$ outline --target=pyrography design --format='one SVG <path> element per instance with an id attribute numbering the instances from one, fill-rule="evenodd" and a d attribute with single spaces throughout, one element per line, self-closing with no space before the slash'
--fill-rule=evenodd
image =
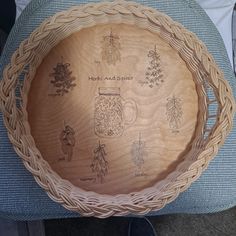
<path id="1" fill-rule="evenodd" d="M 137 107 L 136 102 L 130 99 L 124 100 L 120 95 L 120 88 L 116 87 L 100 87 L 99 90 L 99 95 L 95 99 L 94 122 L 94 130 L 96 135 L 100 137 L 107 138 L 118 137 L 122 135 L 124 131 L 126 126 L 132 125 L 136 121 Z M 126 120 L 127 117 L 125 113 L 126 107 L 127 107 L 133 111 L 132 115 L 128 116 L 129 120 Z"/>
<path id="2" fill-rule="evenodd" d="M 115 137 L 120 136 L 123 132 L 124 127 L 123 122 L 123 108 L 121 99 L 120 94 L 120 89 L 118 88 L 99 88 L 99 96 L 95 98 L 95 115 L 94 113 L 95 120 L 95 134 L 99 136 L 100 137 Z"/>
<path id="3" fill-rule="evenodd" d="M 105 182 L 104 181 L 104 179 L 108 172 L 108 163 L 105 158 L 107 154 L 105 150 L 106 145 L 101 143 L 99 139 L 99 143 L 97 146 L 94 150 L 94 155 L 93 160 L 91 165 L 92 173 L 93 171 L 96 175 L 96 180 L 101 183 Z"/>
<path id="4" fill-rule="evenodd" d="M 169 122 L 169 126 L 172 131 L 172 132 L 177 133 L 179 132 L 179 129 L 181 124 L 183 112 L 182 110 L 182 106 L 181 99 L 176 97 L 173 94 L 173 97 L 167 99 L 166 110 L 167 119 Z"/>
<path id="5" fill-rule="evenodd" d="M 121 48 L 120 41 L 120 37 L 112 32 L 112 30 L 111 28 L 110 34 L 105 36 L 103 36 L 102 45 L 102 60 L 107 62 L 109 66 L 110 65 L 115 65 L 117 61 L 120 61 L 121 59 L 121 54 L 120 52 Z"/>
<path id="6" fill-rule="evenodd" d="M 144 176 L 145 174 L 143 169 L 144 161 L 145 161 L 144 158 L 148 156 L 148 153 L 146 149 L 146 145 L 145 141 L 143 141 L 141 137 L 141 133 L 139 133 L 139 139 L 133 142 L 132 145 L 131 152 L 132 160 L 134 163 L 136 167 L 135 174 L 135 176 Z"/>
<path id="7" fill-rule="evenodd" d="M 55 94 L 49 94 L 51 95 L 55 95 L 62 96 L 67 93 L 75 87 L 77 85 L 74 82 L 76 78 L 73 75 L 72 77 L 72 72 L 70 69 L 70 64 L 68 63 L 64 63 L 62 58 L 62 62 L 57 63 L 56 67 L 53 68 L 53 73 L 50 73 L 49 76 L 54 78 L 50 81 L 56 89 Z"/>
<path id="8" fill-rule="evenodd" d="M 64 128 L 60 134 L 61 149 L 64 155 L 63 157 L 58 160 L 65 160 L 69 162 L 72 160 L 73 153 L 73 149 L 75 145 L 75 132 L 72 127 L 71 127 L 64 122 Z"/>
<path id="9" fill-rule="evenodd" d="M 154 46 L 154 50 L 150 50 L 148 53 L 147 57 L 149 58 L 149 64 L 147 68 L 147 70 L 145 74 L 145 78 L 144 81 L 140 81 L 140 84 L 145 85 L 146 85 L 151 88 L 155 87 L 159 88 L 162 84 L 164 81 L 163 71 L 162 71 L 161 67 L 161 63 L 160 56 L 158 53 L 156 45 Z"/>

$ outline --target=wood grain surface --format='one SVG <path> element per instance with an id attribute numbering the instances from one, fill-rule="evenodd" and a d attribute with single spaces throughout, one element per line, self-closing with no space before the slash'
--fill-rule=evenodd
<path id="1" fill-rule="evenodd" d="M 198 111 L 198 98 L 192 75 L 185 63 L 175 51 L 157 35 L 145 30 L 132 26 L 121 24 L 108 25 L 108 24 L 84 29 L 68 37 L 51 50 L 38 69 L 30 90 L 27 108 L 31 131 L 37 146 L 44 158 L 61 177 L 84 189 L 105 194 L 112 194 L 127 193 L 143 189 L 163 179 L 176 168 L 177 164 L 182 161 L 182 154 L 187 148 L 194 135 Z"/>

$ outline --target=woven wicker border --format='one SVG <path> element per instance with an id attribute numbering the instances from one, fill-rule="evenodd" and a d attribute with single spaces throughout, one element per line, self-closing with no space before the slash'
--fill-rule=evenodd
<path id="1" fill-rule="evenodd" d="M 145 214 L 153 210 L 159 210 L 172 201 L 183 191 L 187 189 L 193 181 L 197 179 L 213 157 L 217 154 L 218 148 L 222 145 L 232 126 L 235 109 L 235 102 L 230 88 L 222 73 L 205 47 L 194 34 L 189 32 L 181 25 L 175 22 L 167 16 L 155 10 L 133 2 L 118 1 L 114 2 L 105 2 L 74 7 L 66 11 L 60 12 L 45 21 L 25 40 L 21 44 L 12 56 L 11 61 L 4 70 L 0 88 L 0 107 L 3 113 L 5 125 L 8 131 L 8 135 L 17 153 L 22 159 L 26 167 L 33 175 L 38 184 L 44 189 L 53 200 L 61 204 L 66 208 L 78 212 L 84 216 L 93 216 L 104 218 L 112 215 Z M 175 48 L 186 62 L 189 68 L 199 81 L 199 86 L 205 87 L 205 79 L 214 92 L 218 106 L 217 121 L 204 140 L 204 145 L 194 141 L 195 152 L 188 152 L 184 162 L 179 165 L 176 170 L 164 180 L 151 187 L 138 192 L 113 196 L 103 195 L 86 191 L 74 186 L 68 181 L 64 180 L 54 172 L 40 154 L 30 133 L 30 128 L 27 119 L 26 103 L 31 81 L 35 74 L 37 68 L 46 54 L 60 41 L 74 32 L 86 27 L 107 23 L 125 23 L 135 25 L 157 33 L 174 48 Z M 205 100 L 206 104 L 212 103 L 201 89 L 200 99 Z M 202 112 L 199 122 L 207 120 L 207 113 Z M 200 125 L 196 132 L 203 134 L 207 129 Z"/>

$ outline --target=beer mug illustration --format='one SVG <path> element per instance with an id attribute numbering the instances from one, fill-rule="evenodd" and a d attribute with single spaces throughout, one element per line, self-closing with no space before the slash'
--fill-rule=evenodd
<path id="1" fill-rule="evenodd" d="M 94 124 L 95 134 L 100 137 L 117 137 L 122 135 L 126 127 L 130 126 L 135 122 L 137 115 L 137 106 L 135 102 L 131 99 L 125 100 L 120 95 L 120 88 L 114 87 L 103 87 L 98 89 L 99 95 L 95 99 L 95 105 Z"/>

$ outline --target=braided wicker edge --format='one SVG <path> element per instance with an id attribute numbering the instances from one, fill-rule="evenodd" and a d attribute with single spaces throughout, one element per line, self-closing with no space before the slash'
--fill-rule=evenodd
<path id="1" fill-rule="evenodd" d="M 235 104 L 230 87 L 204 45 L 197 38 L 194 34 L 189 32 L 182 26 L 171 19 L 167 16 L 155 10 L 133 2 L 115 1 L 117 2 L 104 2 L 96 4 L 88 4 L 72 8 L 66 11 L 60 12 L 45 21 L 31 34 L 29 38 L 22 42 L 17 51 L 13 54 L 10 64 L 6 66 L 3 75 L 3 80 L 0 85 L 0 107 L 4 116 L 4 123 L 7 128 L 9 138 L 13 145 L 16 152 L 23 160 L 25 166 L 34 176 L 38 184 L 47 191 L 48 195 L 55 201 L 62 204 L 66 208 L 70 210 L 77 211 L 85 216 L 94 216 L 102 218 L 114 215 L 125 215 L 130 213 L 141 214 L 145 214 L 152 210 L 159 210 L 178 196 L 178 194 L 188 188 L 192 182 L 196 180 L 207 166 L 210 160 L 217 154 L 219 146 L 222 145 L 225 139 L 232 127 L 233 117 L 235 110 Z M 93 20 L 90 16 L 99 18 L 105 15 L 114 16 L 118 14 L 122 15 L 123 18 L 129 15 L 137 18 L 141 21 L 146 20 L 155 24 L 164 29 L 170 36 L 178 38 L 183 44 L 196 53 L 196 58 L 200 61 L 203 68 L 209 76 L 208 78 L 215 89 L 216 90 L 221 109 L 218 119 L 218 124 L 209 136 L 204 149 L 188 167 L 182 165 L 178 167 L 176 173 L 174 173 L 165 180 L 152 187 L 136 193 L 132 193 L 128 195 L 118 195 L 113 197 L 84 191 L 75 187 L 69 182 L 60 178 L 43 159 L 34 142 L 33 138 L 30 134 L 30 128 L 27 119 L 26 107 L 27 101 L 27 94 L 31 84 L 26 82 L 34 76 L 37 66 L 31 66 L 27 63 L 34 59 L 35 65 L 39 65 L 43 58 L 37 54 L 38 50 L 44 55 L 49 51 L 40 43 L 49 36 L 49 39 L 58 32 L 57 29 L 78 18 L 83 22 L 87 19 L 87 27 L 94 24 Z M 19 83 L 18 78 L 21 73 L 25 73 L 25 78 L 21 93 L 21 97 L 23 101 L 19 109 L 16 104 L 18 99 L 15 94 L 15 90 Z M 50 36 L 51 32 L 55 33 Z"/>

